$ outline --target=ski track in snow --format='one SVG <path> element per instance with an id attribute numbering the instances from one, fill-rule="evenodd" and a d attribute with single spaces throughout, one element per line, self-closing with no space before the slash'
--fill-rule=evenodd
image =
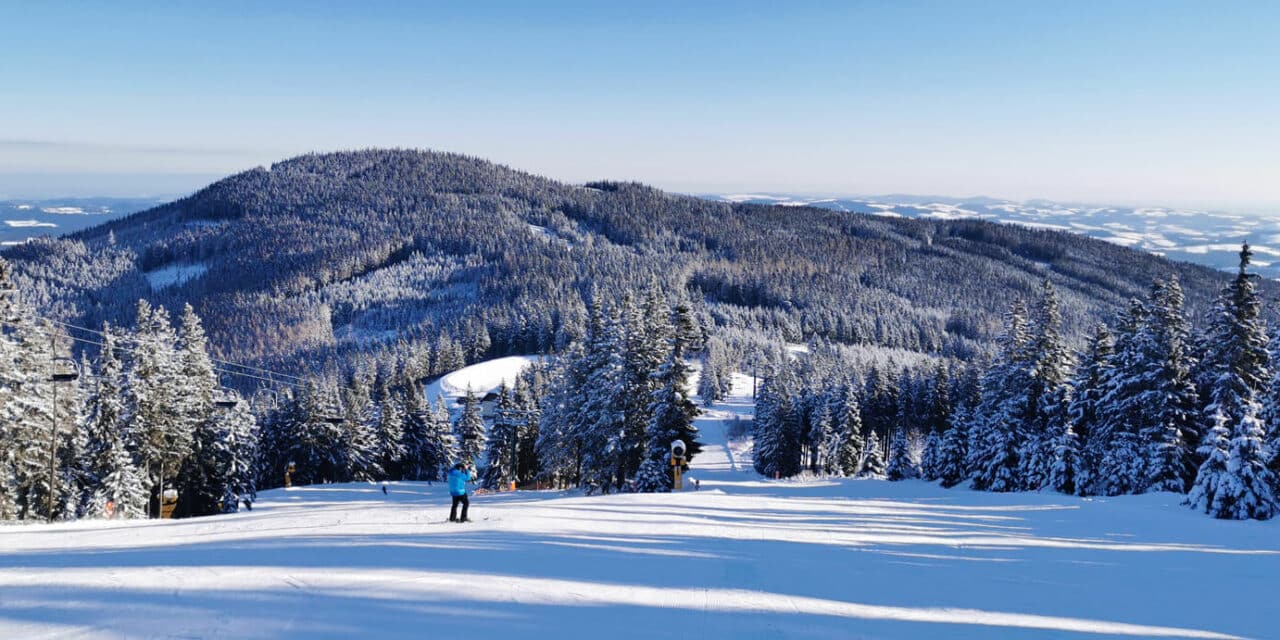
<path id="1" fill-rule="evenodd" d="M 770 481 L 759 478 L 728 441 L 726 429 L 736 416 L 751 417 L 750 378 L 737 376 L 731 398 L 706 409 L 697 422 L 705 447 L 689 473 L 703 488 L 673 494 L 593 496 L 553 491 L 488 494 L 472 499 L 473 525 L 442 523 L 448 505 L 443 484 L 391 483 L 385 497 L 377 484 L 326 485 L 265 492 L 252 512 L 183 521 L 87 522 L 0 527 L 0 638 L 424 638 L 853 638 L 1274 637 L 1274 578 L 1280 571 L 1280 522 L 1217 522 L 1179 506 L 1180 496 L 1164 494 L 1088 500 L 1048 494 L 991 494 L 942 489 L 925 483 L 869 480 Z"/>

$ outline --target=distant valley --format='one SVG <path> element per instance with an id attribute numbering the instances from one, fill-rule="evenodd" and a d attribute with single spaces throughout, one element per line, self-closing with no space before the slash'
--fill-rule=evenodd
<path id="1" fill-rule="evenodd" d="M 854 197 L 826 197 L 776 193 L 749 193 L 745 194 L 711 194 L 703 197 L 726 202 L 812 207 L 884 216 L 940 220 L 979 219 L 1016 224 L 1032 228 L 1069 231 L 1170 258 L 1222 269 L 1235 269 L 1240 242 L 1246 239 L 1253 245 L 1257 258 L 1253 265 L 1267 278 L 1280 278 L 1280 221 L 1259 216 L 1161 207 L 1125 207 L 1063 203 L 1041 200 L 1020 202 L 984 197 L 965 198 L 901 195 Z"/>
<path id="2" fill-rule="evenodd" d="M 11 245 L 21 243 L 35 237 L 63 235 L 89 228 L 131 213 L 157 206 L 166 200 L 157 198 L 111 198 L 104 197 L 25 200 L 18 199 L 0 200 L 0 244 Z"/>

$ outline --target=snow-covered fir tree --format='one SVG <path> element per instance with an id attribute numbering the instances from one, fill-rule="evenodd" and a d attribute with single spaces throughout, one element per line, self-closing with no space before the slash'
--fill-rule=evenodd
<path id="1" fill-rule="evenodd" d="M 126 394 L 132 410 L 131 421 L 138 448 L 139 464 L 148 478 L 155 497 L 161 488 L 174 488 L 178 475 L 194 447 L 193 402 L 179 396 L 185 390 L 178 383 L 182 364 L 175 349 L 176 337 L 172 329 L 167 311 L 162 307 L 153 308 L 145 301 L 140 300 L 137 306 L 137 319 L 131 361 L 128 369 Z"/>
<path id="2" fill-rule="evenodd" d="M 825 398 L 818 398 L 817 406 L 811 411 L 809 419 L 809 428 L 806 440 L 809 453 L 809 470 L 815 473 L 826 473 L 830 461 L 827 456 L 828 447 L 834 436 L 833 422 Z"/>
<path id="3" fill-rule="evenodd" d="M 1241 248 L 1239 271 L 1218 301 L 1209 330 L 1213 354 L 1209 359 L 1216 364 L 1218 374 L 1211 391 L 1212 404 L 1207 408 L 1213 425 L 1201 448 L 1204 458 L 1187 502 L 1191 507 L 1218 518 L 1239 519 L 1270 519 L 1280 508 L 1276 500 L 1274 481 L 1267 466 L 1268 456 L 1258 397 L 1265 391 L 1270 373 L 1265 329 L 1260 318 L 1261 302 L 1253 276 L 1247 272 L 1252 252 L 1246 242 Z M 1225 463 L 1220 459 L 1225 435 L 1221 432 L 1230 427 Z"/>
<path id="4" fill-rule="evenodd" d="M 656 478 L 652 472 L 655 467 L 664 467 L 674 441 L 679 440 L 686 446 L 686 460 L 691 460 L 698 450 L 697 429 L 693 424 L 698 412 L 696 405 L 688 398 L 686 389 L 687 369 L 684 363 L 684 347 L 681 340 L 673 338 L 673 345 L 666 363 L 653 375 L 658 387 L 653 393 L 649 411 L 653 416 L 647 430 L 648 442 L 645 459 L 649 463 L 649 473 L 640 475 L 640 488 L 644 491 L 664 491 L 670 489 L 670 477 L 665 473 Z"/>
<path id="5" fill-rule="evenodd" d="M 448 421 L 438 421 L 427 399 L 417 384 L 410 380 L 404 387 L 404 392 L 400 397 L 403 418 L 402 437 L 402 447 L 405 453 L 404 476 L 406 480 L 435 481 L 443 479 L 443 471 L 448 465 L 452 457 L 448 451 L 449 429 Z"/>
<path id="6" fill-rule="evenodd" d="M 179 507 L 183 512 L 198 515 L 218 513 L 230 489 L 226 484 L 229 474 L 227 466 L 232 458 L 238 457 L 237 453 L 229 450 L 234 444 L 230 441 L 226 426 L 215 414 L 215 398 L 218 382 L 212 361 L 207 352 L 207 340 L 201 321 L 190 305 L 185 305 L 182 316 L 176 352 L 177 376 L 172 382 L 176 387 L 176 396 L 181 402 L 181 418 L 185 425 L 181 428 L 190 434 L 190 451 L 179 470 L 176 487 L 180 492 Z"/>
<path id="7" fill-rule="evenodd" d="M 1029 346 L 1032 342 L 1026 305 L 1020 302 L 1012 307 L 1006 317 L 1005 328 L 999 340 L 1001 354 L 987 371 L 982 384 L 982 401 L 971 414 L 968 466 L 973 476 L 973 489 L 994 491 L 1015 491 L 1022 487 L 1019 456 L 1022 438 L 1029 413 L 1030 361 Z"/>
<path id="8" fill-rule="evenodd" d="M 259 443 L 259 429 L 256 418 L 251 411 L 248 403 L 239 400 L 233 407 L 225 408 L 218 420 L 219 430 L 222 435 L 223 445 L 219 450 L 218 478 L 214 485 L 224 489 L 220 507 L 224 513 L 238 511 L 241 504 L 250 505 L 257 495 L 256 473 L 255 469 Z"/>
<path id="9" fill-rule="evenodd" d="M 1141 431 L 1146 419 L 1141 401 L 1150 383 L 1148 377 L 1150 348 L 1146 343 L 1144 328 L 1149 322 L 1149 307 L 1135 298 L 1120 318 L 1108 377 L 1104 382 L 1104 393 L 1099 405 L 1100 417 L 1091 435 L 1090 454 L 1098 454 L 1097 471 L 1090 492 L 1105 495 L 1119 495 L 1142 492 L 1146 486 L 1146 462 L 1148 451 L 1141 439 Z"/>
<path id="10" fill-rule="evenodd" d="M 1077 482 L 1080 474 L 1081 460 L 1079 441 L 1069 420 L 1064 420 L 1056 426 L 1057 433 L 1053 435 L 1051 442 L 1053 456 L 1046 481 L 1045 486 L 1060 493 L 1071 494 L 1077 493 Z"/>
<path id="11" fill-rule="evenodd" d="M 352 376 L 349 384 L 341 392 L 342 400 L 340 409 L 334 411 L 342 411 L 345 417 L 340 424 L 340 452 L 342 456 L 342 470 L 334 480 L 372 481 L 383 477 L 384 472 L 381 466 L 381 450 L 377 430 L 380 410 L 373 396 L 373 381 L 367 371 L 357 371 Z"/>
<path id="12" fill-rule="evenodd" d="M 847 477 L 853 477 L 858 473 L 864 448 L 863 427 L 861 421 L 861 412 L 853 384 L 844 384 L 837 401 L 831 430 L 834 440 L 830 456 L 833 463 L 831 473 Z"/>
<path id="13" fill-rule="evenodd" d="M 802 466 L 799 418 L 792 396 L 797 386 L 790 368 L 783 364 L 777 364 L 775 373 L 766 379 L 758 390 L 755 419 L 753 425 L 753 464 L 758 473 L 767 477 L 788 477 L 798 474 Z"/>
<path id="14" fill-rule="evenodd" d="M 894 431 L 890 446 L 889 460 L 885 470 L 886 478 L 891 481 L 918 478 L 920 474 L 913 447 L 908 434 L 908 429 L 903 426 Z"/>
<path id="15" fill-rule="evenodd" d="M 1076 493 L 1080 495 L 1091 495 L 1098 492 L 1096 471 L 1100 466 L 1106 450 L 1107 433 L 1099 426 L 1104 410 L 1101 405 L 1111 373 L 1114 344 L 1110 331 L 1104 324 L 1097 324 L 1087 348 L 1080 356 L 1080 362 L 1072 381 L 1073 394 L 1067 408 L 1067 416 L 1080 444 L 1081 449 L 1080 466 L 1077 470 L 1075 479 Z"/>
<path id="16" fill-rule="evenodd" d="M 482 487 L 491 490 L 505 489 L 515 479 L 519 431 L 522 421 L 515 403 L 515 399 L 504 380 L 500 387 L 487 440 L 485 454 L 485 467 L 481 475 Z"/>
<path id="17" fill-rule="evenodd" d="M 538 455 L 537 447 L 541 418 L 541 406 L 536 390 L 546 383 L 541 380 L 540 366 L 536 365 L 525 369 L 513 390 L 516 406 L 520 411 L 521 418 L 518 433 L 518 444 L 516 474 L 519 483 L 528 483 L 534 481 L 541 474 L 541 461 Z"/>
<path id="18" fill-rule="evenodd" d="M 928 481 L 936 481 L 939 477 L 939 455 L 941 451 L 942 437 L 936 431 L 929 431 L 925 438 L 921 452 L 920 469 L 920 477 Z"/>
<path id="19" fill-rule="evenodd" d="M 341 425 L 328 419 L 332 408 L 326 400 L 327 392 L 315 382 L 309 381 L 298 388 L 286 406 L 276 431 L 278 451 L 268 477 L 273 479 L 282 478 L 289 463 L 294 463 L 296 467 L 292 477 L 294 483 L 300 485 L 332 482 L 346 475 L 347 456 L 344 450 L 344 431 Z"/>
<path id="20" fill-rule="evenodd" d="M 105 504 L 97 499 L 97 485 L 115 471 L 118 464 L 127 461 L 132 475 L 137 476 L 139 482 L 143 482 L 132 453 L 133 447 L 129 445 L 130 433 L 126 433 L 125 410 L 122 393 L 124 385 L 123 367 L 117 352 L 119 347 L 116 331 L 107 324 L 103 329 L 103 338 L 98 375 L 88 399 L 88 413 L 85 425 L 86 445 L 82 467 L 86 472 L 87 485 L 83 495 L 82 512 L 98 518 L 105 513 Z M 146 500 L 144 495 L 141 507 L 145 512 Z"/>
<path id="21" fill-rule="evenodd" d="M 458 444 L 457 454 L 460 461 L 467 464 L 476 464 L 484 450 L 486 443 L 486 431 L 479 399 L 469 387 L 464 398 L 463 410 L 454 428 L 455 437 Z"/>
<path id="22" fill-rule="evenodd" d="M 1190 325 L 1183 312 L 1184 296 L 1178 280 L 1172 279 L 1168 281 L 1157 281 L 1153 289 L 1150 312 L 1141 342 L 1149 351 L 1146 381 L 1143 385 L 1143 396 L 1139 398 L 1145 420 L 1140 436 L 1147 451 L 1145 486 L 1146 490 L 1185 493 L 1194 477 L 1195 467 L 1190 443 L 1199 438 L 1199 399 L 1192 377 L 1194 362 L 1189 352 Z"/>
<path id="23" fill-rule="evenodd" d="M 943 487 L 952 487 L 958 485 L 968 477 L 966 460 L 967 456 L 967 434 L 965 425 L 970 423 L 967 406 L 962 405 L 954 414 L 956 422 L 944 432 L 937 456 L 937 477 Z"/>
<path id="24" fill-rule="evenodd" d="M 860 476 L 869 477 L 884 477 L 887 471 L 886 466 L 883 447 L 876 432 L 871 430 L 866 443 L 866 448 L 859 473 Z"/>
<path id="25" fill-rule="evenodd" d="M 406 456 L 404 428 L 406 420 L 401 390 L 391 387 L 387 375 L 380 375 L 375 394 L 378 407 L 375 435 L 379 464 L 385 479 L 398 480 L 404 478 L 404 471 L 406 464 Z"/>

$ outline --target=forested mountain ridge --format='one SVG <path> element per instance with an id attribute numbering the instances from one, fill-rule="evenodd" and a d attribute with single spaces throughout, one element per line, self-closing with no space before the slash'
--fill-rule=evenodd
<path id="1" fill-rule="evenodd" d="M 1077 338 L 1094 319 L 1110 318 L 1131 297 L 1145 294 L 1155 277 L 1178 276 L 1192 309 L 1202 309 L 1229 276 L 1075 235 L 968 220 L 893 219 L 813 208 L 734 204 L 674 195 L 634 183 L 564 184 L 472 157 L 427 151 L 369 150 L 302 156 L 226 178 L 183 199 L 59 239 L 43 239 L 6 250 L 24 294 L 44 312 L 89 326 L 127 321 L 140 297 L 174 309 L 189 301 L 205 320 L 217 355 L 302 369 L 347 361 L 362 352 L 415 345 L 447 334 L 469 360 L 506 353 L 551 351 L 584 334 L 586 298 L 656 287 L 688 297 L 704 322 L 737 337 L 803 342 L 814 338 L 965 358 L 991 347 L 1002 314 L 1014 300 L 1032 295 L 1046 277 L 1061 290 L 1065 330 Z"/>

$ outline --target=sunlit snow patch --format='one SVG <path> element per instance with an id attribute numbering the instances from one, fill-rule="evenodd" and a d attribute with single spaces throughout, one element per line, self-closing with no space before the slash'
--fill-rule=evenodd
<path id="1" fill-rule="evenodd" d="M 158 290 L 184 283 L 202 275 L 208 270 L 207 265 L 200 263 L 192 264 L 173 264 L 144 273 L 152 289 Z"/>

